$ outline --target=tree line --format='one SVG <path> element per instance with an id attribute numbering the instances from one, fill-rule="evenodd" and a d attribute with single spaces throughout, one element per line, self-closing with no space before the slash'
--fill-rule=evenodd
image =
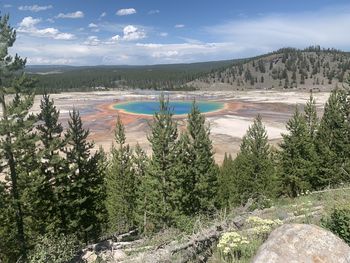
<path id="1" fill-rule="evenodd" d="M 64 130 L 59 120 L 59 112 L 47 93 L 42 96 L 39 115 L 30 113 L 34 101 L 33 88 L 35 84 L 22 72 L 26 61 L 17 56 L 9 56 L 7 48 L 12 46 L 16 36 L 12 28 L 8 26 L 8 16 L 3 16 L 0 25 L 4 44 L 1 54 L 1 84 L 0 103 L 2 107 L 2 117 L 0 121 L 0 147 L 1 169 L 0 196 L 0 261 L 5 262 L 40 262 L 35 250 L 45 254 L 49 249 L 44 249 L 43 240 L 51 239 L 51 244 L 66 240 L 65 244 L 75 243 L 86 244 L 100 240 L 103 236 L 137 229 L 140 235 L 148 235 L 169 227 L 174 227 L 185 230 L 190 227 L 195 217 L 200 215 L 213 216 L 216 210 L 242 205 L 252 198 L 263 207 L 270 199 L 286 196 L 294 197 L 307 191 L 333 187 L 350 181 L 350 91 L 343 88 L 334 88 L 327 102 L 321 119 L 317 116 L 316 103 L 312 95 L 303 110 L 296 108 L 294 115 L 287 123 L 288 133 L 284 134 L 279 148 L 269 146 L 266 129 L 258 115 L 243 138 L 238 155 L 234 158 L 228 154 L 220 167 L 215 162 L 209 127 L 195 101 L 188 116 L 186 129 L 180 131 L 167 97 L 160 95 L 159 110 L 152 118 L 148 138 L 152 151 L 149 157 L 138 145 L 133 149 L 126 142 L 125 128 L 119 117 L 116 123 L 114 144 L 109 155 L 102 150 L 92 151 L 94 146 L 88 139 L 89 131 L 84 127 L 78 111 L 74 109 L 69 114 L 68 128 Z M 45 262 L 50 262 L 50 255 L 45 255 Z"/>

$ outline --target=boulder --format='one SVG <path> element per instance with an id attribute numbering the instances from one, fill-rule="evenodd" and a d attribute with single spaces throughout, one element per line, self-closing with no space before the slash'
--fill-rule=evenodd
<path id="1" fill-rule="evenodd" d="M 85 252 L 82 257 L 83 262 L 92 263 L 96 261 L 97 260 L 97 256 L 95 252 L 93 251 L 85 251 Z"/>
<path id="2" fill-rule="evenodd" d="M 273 231 L 270 235 L 267 240 L 259 249 L 252 262 L 255 263 L 307 263 L 350 263 L 350 247 L 341 239 L 332 233 L 324 229 L 314 225 L 300 224 L 285 224 Z"/>
<path id="3" fill-rule="evenodd" d="M 112 255 L 113 260 L 115 260 L 117 262 L 124 260 L 127 256 L 125 252 L 122 250 L 115 250 L 111 253 Z"/>

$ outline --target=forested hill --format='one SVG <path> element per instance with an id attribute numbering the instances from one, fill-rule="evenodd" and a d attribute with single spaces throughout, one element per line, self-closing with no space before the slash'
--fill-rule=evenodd
<path id="1" fill-rule="evenodd" d="M 303 89 L 329 90 L 342 83 L 350 71 L 350 53 L 332 49 L 324 49 L 317 46 L 301 50 L 290 48 L 284 48 L 277 51 L 256 57 L 243 59 L 185 64 L 152 65 L 146 66 L 92 66 L 88 67 L 56 66 L 27 66 L 27 73 L 38 79 L 37 92 L 45 90 L 49 92 L 97 90 L 115 88 L 169 90 L 216 89 L 227 89 L 231 90 L 242 89 L 290 89 L 294 88 Z"/>
<path id="2" fill-rule="evenodd" d="M 325 90 L 330 89 L 338 84 L 342 84 L 346 77 L 350 71 L 350 53 L 334 49 L 321 49 L 318 45 L 301 50 L 292 48 L 284 48 L 274 52 L 264 55 L 233 62 L 232 64 L 213 71 L 206 75 L 200 77 L 190 84 L 199 87 L 209 87 L 213 89 L 225 88 L 232 89 L 289 89 L 293 88 L 306 89 L 316 89 Z"/>
<path id="3" fill-rule="evenodd" d="M 89 66 L 76 67 L 68 66 L 28 66 L 26 70 L 28 74 L 38 79 L 37 90 L 40 92 L 44 90 L 51 92 L 72 91 L 77 91 L 98 90 L 102 88 L 120 88 L 170 90 L 183 89 L 194 89 L 186 84 L 219 68 L 226 67 L 234 63 L 234 60 L 228 60 L 224 61 L 204 62 L 199 63 L 181 64 L 156 65 L 142 66 Z"/>

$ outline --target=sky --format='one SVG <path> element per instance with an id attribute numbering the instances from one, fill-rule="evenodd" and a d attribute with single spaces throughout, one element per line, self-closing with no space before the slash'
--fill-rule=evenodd
<path id="1" fill-rule="evenodd" d="M 258 55 L 285 47 L 303 48 L 313 45 L 350 51 L 350 0 L 248 0 L 242 1 L 228 0 L 27 0 L 0 0 L 1 15 L 10 14 L 10 24 L 17 30 L 17 40 L 11 52 L 27 58 L 28 64 L 39 65 L 141 65 L 196 62 L 240 58 Z"/>

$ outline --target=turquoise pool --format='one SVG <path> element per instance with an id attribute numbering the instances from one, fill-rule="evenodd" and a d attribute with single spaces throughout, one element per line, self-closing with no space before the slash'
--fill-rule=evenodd
<path id="1" fill-rule="evenodd" d="M 118 110 L 122 110 L 129 113 L 139 114 L 152 115 L 159 110 L 159 101 L 129 101 L 131 102 L 119 103 L 115 105 L 114 104 L 114 108 Z M 187 114 L 191 111 L 192 101 L 170 101 L 169 103 L 172 109 L 174 114 L 177 115 Z M 220 102 L 196 101 L 197 105 L 202 113 L 206 113 L 215 111 L 220 110 L 224 108 L 224 103 Z"/>

